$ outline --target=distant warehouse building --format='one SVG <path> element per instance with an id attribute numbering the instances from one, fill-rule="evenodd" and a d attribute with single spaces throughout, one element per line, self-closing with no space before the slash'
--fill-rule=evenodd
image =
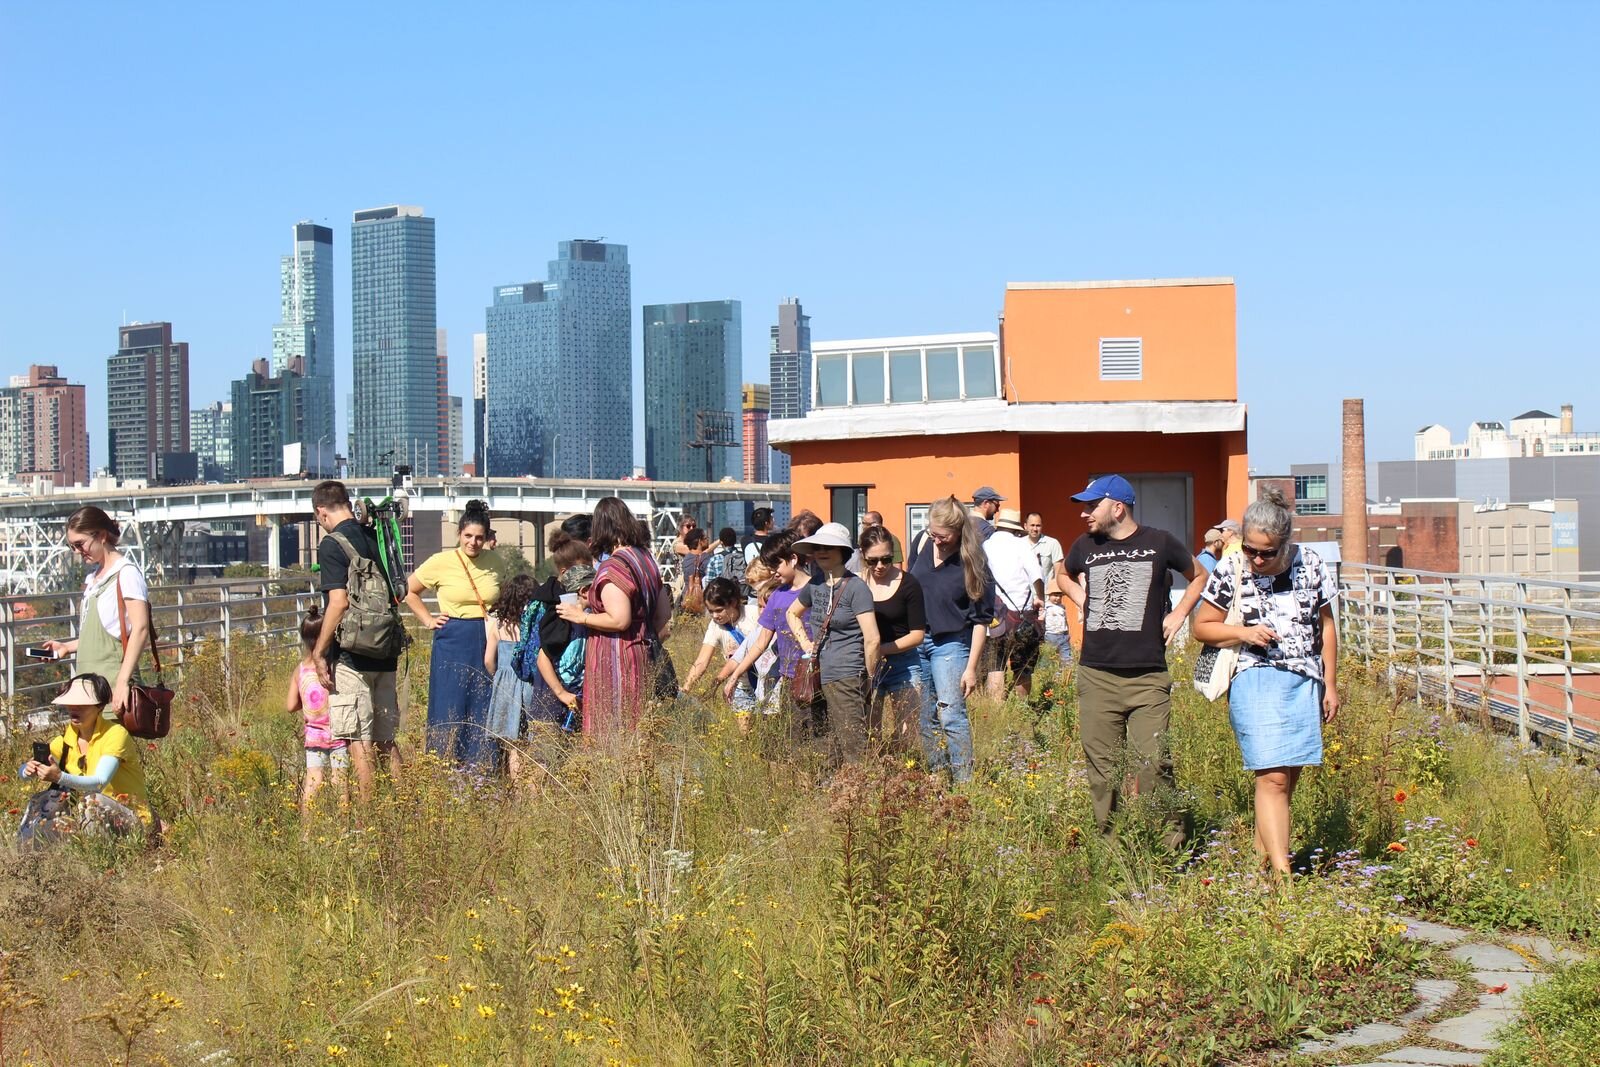
<path id="1" fill-rule="evenodd" d="M 1207 526 L 1242 511 L 1248 495 L 1246 409 L 1237 396 L 1235 285 L 1229 277 L 1119 281 L 1010 283 L 999 330 L 812 343 L 811 410 L 798 419 L 771 419 L 769 441 L 789 456 L 793 505 L 854 529 L 863 510 L 878 510 L 894 533 L 910 539 L 924 528 L 930 502 L 952 494 L 966 501 L 977 486 L 991 485 L 1022 511 L 1040 511 L 1047 529 L 1067 543 L 1081 531 L 1080 506 L 1068 499 L 1099 473 L 1125 474 L 1137 490 L 1139 522 L 1168 530 L 1192 546 Z"/>

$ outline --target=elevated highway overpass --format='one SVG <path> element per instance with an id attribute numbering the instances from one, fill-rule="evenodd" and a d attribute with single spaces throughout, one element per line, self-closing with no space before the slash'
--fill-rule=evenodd
<path id="1" fill-rule="evenodd" d="M 124 543 L 155 580 L 175 571 L 185 524 L 244 519 L 276 531 L 285 524 L 311 522 L 313 480 L 288 479 L 221 484 L 151 487 L 99 487 L 32 495 L 0 496 L 0 586 L 19 592 L 48 592 L 60 587 L 71 562 L 64 548 L 62 521 L 79 506 L 95 503 L 124 525 Z M 532 522 L 537 527 L 555 516 L 592 510 L 597 500 L 615 495 L 656 530 L 694 506 L 730 502 L 770 504 L 789 500 L 788 485 L 727 482 L 662 482 L 642 480 L 414 477 L 391 479 L 345 479 L 353 497 L 405 496 L 411 514 L 446 517 L 461 510 L 469 499 L 485 499 L 493 516 Z M 278 536 L 268 537 L 269 568 L 280 567 Z"/>

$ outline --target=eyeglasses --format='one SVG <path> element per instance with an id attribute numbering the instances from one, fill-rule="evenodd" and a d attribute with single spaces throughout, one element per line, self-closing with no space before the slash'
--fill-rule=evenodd
<path id="1" fill-rule="evenodd" d="M 1271 560 L 1276 558 L 1281 552 L 1281 548 L 1259 549 L 1246 546 L 1242 546 L 1242 553 L 1254 559 L 1267 560 Z"/>
<path id="2" fill-rule="evenodd" d="M 879 566 L 887 566 L 893 562 L 893 558 L 891 554 L 890 556 L 870 557 L 863 557 L 863 563 L 868 566 L 874 567 Z"/>

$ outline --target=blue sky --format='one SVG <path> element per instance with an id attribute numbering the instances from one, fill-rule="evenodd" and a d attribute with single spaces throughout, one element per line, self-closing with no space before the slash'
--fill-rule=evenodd
<path id="1" fill-rule="evenodd" d="M 1237 279 L 1241 397 L 1250 404 L 1252 466 L 1265 470 L 1337 458 L 1340 398 L 1366 397 L 1370 459 L 1409 457 L 1416 428 L 1437 420 L 1464 437 L 1466 422 L 1575 403 L 1579 429 L 1600 429 L 1600 304 L 1596 284 L 1600 5 L 912 4 L 250 5 L 0 3 L 0 374 L 51 361 L 88 386 L 95 463 L 105 460 L 104 366 L 122 319 L 171 320 L 191 346 L 194 407 L 215 399 L 270 347 L 279 265 L 296 219 L 322 220 L 336 232 L 340 417 L 349 387 L 349 221 L 352 210 L 396 202 L 422 204 L 438 221 L 439 324 L 450 331 L 453 391 L 470 396 L 470 350 L 494 285 L 542 278 L 558 239 L 601 236 L 630 245 L 635 303 L 732 298 L 743 301 L 746 378 L 766 380 L 766 331 L 781 297 L 801 297 L 819 339 L 993 328 L 1006 281 L 1232 274 Z"/>

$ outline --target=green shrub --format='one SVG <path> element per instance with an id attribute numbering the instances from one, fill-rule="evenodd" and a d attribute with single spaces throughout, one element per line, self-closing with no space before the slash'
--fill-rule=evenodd
<path id="1" fill-rule="evenodd" d="M 1487 1058 L 1485 1067 L 1588 1067 L 1595 1062 L 1596 1049 L 1600 1047 L 1600 960 L 1588 960 L 1565 968 L 1525 993 L 1521 1002 L 1522 1017 L 1513 1026 L 1499 1033 L 1503 1043 Z"/>

